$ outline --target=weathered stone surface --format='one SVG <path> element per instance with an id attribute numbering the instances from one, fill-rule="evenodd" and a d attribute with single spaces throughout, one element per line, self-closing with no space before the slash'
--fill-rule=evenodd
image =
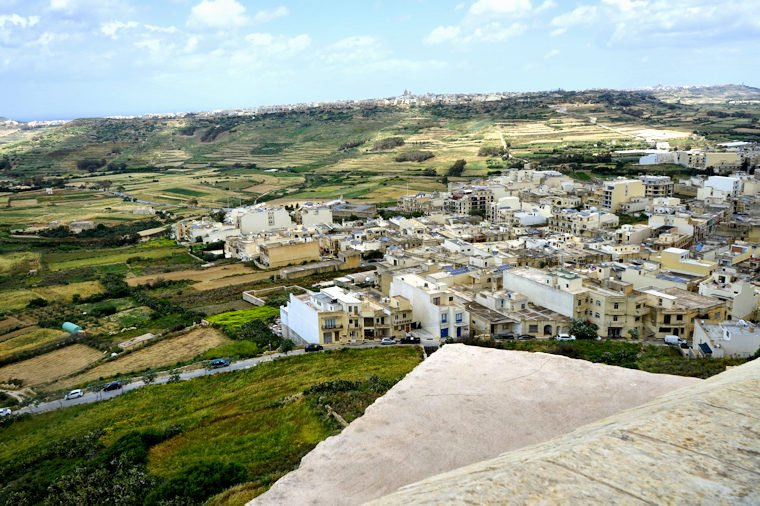
<path id="1" fill-rule="evenodd" d="M 445 504 L 696 504 L 760 505 L 760 359 L 704 381 L 665 395 L 641 406 L 624 411 L 547 442 L 507 453 L 497 458 L 472 465 L 407 486 L 393 494 L 376 501 L 372 505 Z"/>
<path id="2" fill-rule="evenodd" d="M 388 494 L 403 486 L 437 474 L 497 456 L 502 453 L 545 441 L 625 409 L 642 404 L 677 388 L 698 384 L 701 380 L 648 373 L 545 354 L 497 350 L 448 344 L 423 363 L 368 409 L 364 416 L 350 424 L 343 432 L 322 442 L 302 460 L 300 467 L 280 480 L 265 494 L 251 504 L 352 504 L 359 504 Z M 550 490 L 553 482 L 563 491 L 575 475 L 561 467 L 562 462 L 550 465 L 549 480 L 534 483 Z M 580 489 L 577 496 L 581 501 L 585 491 Z"/>

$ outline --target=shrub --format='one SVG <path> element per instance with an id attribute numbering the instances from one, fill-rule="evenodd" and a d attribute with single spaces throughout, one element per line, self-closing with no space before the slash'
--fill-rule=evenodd
<path id="1" fill-rule="evenodd" d="M 39 308 L 48 306 L 49 303 L 46 299 L 38 297 L 33 299 L 28 302 L 27 307 L 28 308 Z"/>
<path id="2" fill-rule="evenodd" d="M 403 137 L 391 137 L 382 139 L 374 143 L 373 150 L 385 150 L 392 149 L 396 147 L 403 146 L 405 143 Z"/>
<path id="3" fill-rule="evenodd" d="M 429 159 L 434 157 L 433 153 L 429 151 L 416 150 L 412 150 L 401 153 L 394 158 L 395 161 L 400 163 L 409 161 L 416 162 L 421 162 Z"/>
<path id="4" fill-rule="evenodd" d="M 186 499 L 190 502 L 200 504 L 210 497 L 232 486 L 247 481 L 247 472 L 244 467 L 236 463 L 208 462 L 202 462 L 185 470 L 150 494 L 146 499 L 145 504 L 156 505 L 168 500 Z"/>

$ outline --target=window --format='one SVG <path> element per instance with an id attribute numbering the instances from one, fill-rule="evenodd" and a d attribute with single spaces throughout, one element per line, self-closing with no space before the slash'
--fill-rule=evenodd
<path id="1" fill-rule="evenodd" d="M 616 315 L 614 316 L 613 317 L 613 321 L 616 322 L 618 321 L 618 316 Z"/>
<path id="2" fill-rule="evenodd" d="M 600 318 L 600 315 L 597 311 L 595 314 L 595 318 Z"/>
<path id="3" fill-rule="evenodd" d="M 538 325 L 529 325 L 529 332 L 532 333 L 537 333 L 538 331 Z"/>
<path id="4" fill-rule="evenodd" d="M 680 314 L 676 316 L 676 320 L 679 321 L 683 321 L 683 315 Z"/>
<path id="5" fill-rule="evenodd" d="M 436 297 L 434 298 L 433 299 L 433 304 L 438 306 L 439 304 L 440 306 L 440 297 Z"/>
<path id="6" fill-rule="evenodd" d="M 449 302 L 452 302 L 453 300 L 453 296 L 449 296 Z"/>
<path id="7" fill-rule="evenodd" d="M 619 303 L 614 303 L 614 309 L 619 309 Z"/>
<path id="8" fill-rule="evenodd" d="M 666 324 L 670 324 L 671 322 L 671 315 L 665 315 L 664 318 L 664 323 Z"/>
<path id="9" fill-rule="evenodd" d="M 458 323 L 462 323 L 463 316 L 462 313 L 456 313 L 455 316 L 455 322 Z"/>
<path id="10" fill-rule="evenodd" d="M 596 300 L 596 306 L 601 306 L 601 300 Z"/>
<path id="11" fill-rule="evenodd" d="M 448 322 L 448 315 L 447 313 L 443 313 L 442 315 L 441 313 L 441 323 L 445 323 L 444 324 Z"/>
<path id="12" fill-rule="evenodd" d="M 333 317 L 333 319 L 325 319 L 324 322 L 324 327 L 327 328 L 336 328 L 336 321 Z"/>

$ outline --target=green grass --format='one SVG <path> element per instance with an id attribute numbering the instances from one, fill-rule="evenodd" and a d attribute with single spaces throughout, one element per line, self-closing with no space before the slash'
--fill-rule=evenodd
<path id="1" fill-rule="evenodd" d="M 153 447 L 149 452 L 148 469 L 154 475 L 170 477 L 195 464 L 211 461 L 242 464 L 246 469 L 255 493 L 260 493 L 275 480 L 297 466 L 301 458 L 320 441 L 337 432 L 335 425 L 305 397 L 299 395 L 313 385 L 339 380 L 366 381 L 372 375 L 386 382 L 399 380 L 418 364 L 421 358 L 418 347 L 395 347 L 340 351 L 296 356 L 262 364 L 253 369 L 210 376 L 173 384 L 151 386 L 125 394 L 107 402 L 78 406 L 22 419 L 0 430 L 0 462 L 24 458 L 54 442 L 80 437 L 92 431 L 103 430 L 101 441 L 109 446 L 131 431 L 164 430 L 171 426 L 180 426 L 181 433 Z M 37 463 L 39 469 L 28 469 L 30 473 L 42 472 L 44 463 Z M 55 473 L 50 469 L 44 469 L 46 473 Z"/>
<path id="2" fill-rule="evenodd" d="M 205 196 L 206 193 L 195 190 L 184 188 L 168 188 L 160 191 L 171 193 L 192 197 L 198 197 Z"/>
<path id="3" fill-rule="evenodd" d="M 702 378 L 706 378 L 725 371 L 727 366 L 741 365 L 747 360 L 727 358 L 685 359 L 675 347 L 662 346 L 621 341 L 609 341 L 581 340 L 570 342 L 560 342 L 552 340 L 541 340 L 519 341 L 501 340 L 496 342 L 484 341 L 468 341 L 467 344 L 513 350 L 558 354 L 578 359 L 641 370 L 653 373 L 666 374 Z"/>
<path id="4" fill-rule="evenodd" d="M 246 323 L 256 320 L 269 320 L 279 315 L 279 309 L 269 306 L 256 307 L 256 308 L 233 311 L 218 314 L 206 318 L 207 321 L 220 326 L 232 329 L 238 328 Z"/>
<path id="5" fill-rule="evenodd" d="M 43 255 L 43 259 L 47 264 L 49 269 L 53 271 L 85 267 L 124 263 L 130 258 L 139 257 L 143 259 L 149 259 L 167 257 L 174 253 L 184 252 L 184 248 L 173 246 L 168 247 L 161 246 L 149 248 L 133 247 L 116 249 L 94 250 L 84 250 L 72 252 L 56 252 Z"/>

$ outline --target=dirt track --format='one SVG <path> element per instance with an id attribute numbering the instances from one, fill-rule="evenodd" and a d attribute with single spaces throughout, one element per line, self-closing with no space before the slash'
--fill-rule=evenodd
<path id="1" fill-rule="evenodd" d="M 269 278 L 277 271 L 261 271 L 250 268 L 241 263 L 237 263 L 200 269 L 185 270 L 127 278 L 127 283 L 132 286 L 154 282 L 160 279 L 167 280 L 190 280 L 195 282 L 192 286 L 195 290 L 203 291 L 231 285 L 258 281 Z"/>

